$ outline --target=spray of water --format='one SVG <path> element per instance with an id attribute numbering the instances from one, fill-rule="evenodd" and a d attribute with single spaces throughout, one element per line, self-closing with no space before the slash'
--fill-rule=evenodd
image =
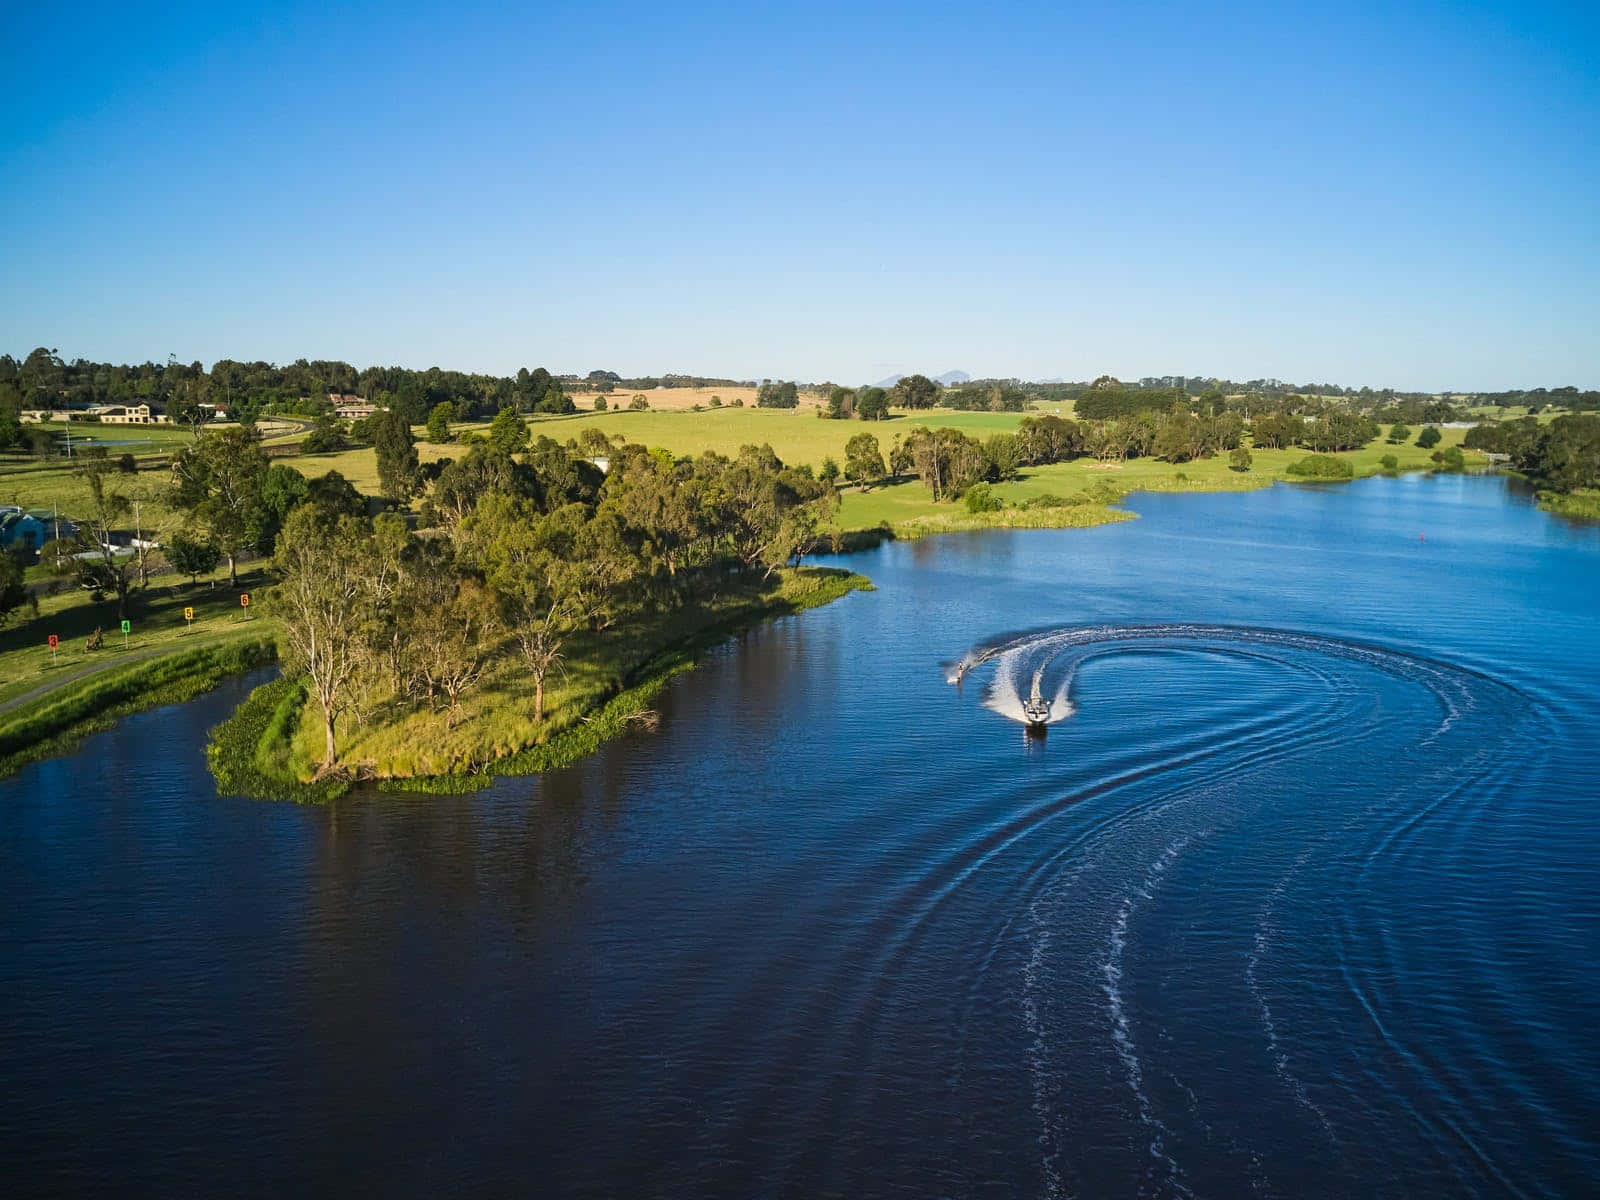
<path id="1" fill-rule="evenodd" d="M 1070 666 L 1052 686 L 1045 676 L 1050 662 L 1033 663 L 1020 648 L 1000 655 L 993 676 L 984 693 L 983 702 L 986 707 L 1006 717 L 1027 724 L 1053 724 L 1069 718 L 1076 710 L 1069 697 L 1072 673 Z"/>

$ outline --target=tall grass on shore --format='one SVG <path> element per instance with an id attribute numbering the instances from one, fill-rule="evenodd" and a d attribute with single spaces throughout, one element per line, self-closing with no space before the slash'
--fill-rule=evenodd
<path id="1" fill-rule="evenodd" d="M 212 729 L 206 754 L 219 794 L 298 802 L 326 802 L 348 791 L 349 781 L 335 779 L 302 784 L 293 772 L 291 736 L 308 694 L 303 678 L 279 678 L 254 689 L 232 715 Z"/>

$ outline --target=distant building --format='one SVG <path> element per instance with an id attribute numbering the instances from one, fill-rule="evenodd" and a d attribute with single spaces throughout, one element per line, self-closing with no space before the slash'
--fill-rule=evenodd
<path id="1" fill-rule="evenodd" d="M 152 416 L 151 408 L 146 402 L 132 405 L 115 405 L 99 406 L 89 410 L 90 415 L 97 418 L 102 424 L 153 424 L 164 418 Z"/>
<path id="2" fill-rule="evenodd" d="M 125 405 L 103 405 L 84 408 L 36 409 L 24 410 L 18 415 L 22 423 L 97 422 L 105 424 L 169 424 L 171 419 L 163 413 L 154 412 L 148 403 Z"/>
<path id="3" fill-rule="evenodd" d="M 369 417 L 375 413 L 384 409 L 380 406 L 366 402 L 359 395 L 348 393 L 334 393 L 330 392 L 327 397 L 337 417 L 347 420 L 357 420 Z"/>
<path id="4" fill-rule="evenodd" d="M 72 536 L 77 528 L 73 522 L 47 509 L 24 510 L 16 506 L 0 506 L 0 549 L 35 551 L 50 541 Z"/>

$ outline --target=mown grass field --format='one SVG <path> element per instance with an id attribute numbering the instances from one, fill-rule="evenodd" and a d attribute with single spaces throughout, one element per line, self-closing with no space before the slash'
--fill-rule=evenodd
<path id="1" fill-rule="evenodd" d="M 736 399 L 742 400 L 744 405 L 754 407 L 759 389 L 754 386 L 730 386 L 698 388 L 658 388 L 639 391 L 620 388 L 604 395 L 608 409 L 625 408 L 635 395 L 644 395 L 651 410 L 692 410 L 695 406 L 710 407 L 713 397 L 719 398 L 724 405 L 730 405 Z M 570 393 L 575 404 L 581 410 L 592 410 L 601 393 L 580 389 Z M 799 404 L 815 408 L 823 398 L 815 392 L 800 392 Z"/>
<path id="2" fill-rule="evenodd" d="M 53 462 L 48 466 L 15 470 L 0 468 L 0 504 L 13 504 L 26 509 L 57 509 L 64 518 L 79 515 L 87 509 L 89 498 L 88 486 L 70 467 Z M 165 501 L 170 487 L 170 473 L 163 467 L 148 467 L 131 474 L 115 472 L 107 477 L 109 490 L 122 493 L 140 505 L 139 515 L 150 529 L 160 529 L 175 516 Z M 132 527 L 134 516 L 130 513 L 128 523 Z"/>
<path id="3" fill-rule="evenodd" d="M 586 428 L 597 428 L 611 438 L 666 448 L 679 455 L 696 455 L 710 450 L 733 457 L 743 445 L 769 443 L 785 462 L 818 466 L 830 455 L 843 465 L 845 442 L 863 429 L 876 435 L 886 453 L 895 435 L 916 423 L 928 423 L 926 415 L 875 422 L 821 420 L 814 409 L 782 410 L 726 407 L 721 409 L 600 413 L 534 417 L 528 422 L 533 436 L 545 435 L 565 443 Z M 309 476 L 336 469 L 362 491 L 375 492 L 378 486 L 375 453 L 364 447 L 332 454 L 283 459 Z M 419 458 L 424 461 L 460 456 L 466 451 L 458 442 L 437 444 L 427 441 L 425 427 L 415 427 Z M 958 426 L 981 435 L 1015 428 L 1019 416 L 999 413 L 1000 423 L 980 426 Z M 453 437 L 465 431 L 487 432 L 487 422 L 451 425 Z M 993 421 L 995 414 L 946 414 L 951 418 L 977 417 Z M 953 419 L 935 423 L 956 425 Z"/>

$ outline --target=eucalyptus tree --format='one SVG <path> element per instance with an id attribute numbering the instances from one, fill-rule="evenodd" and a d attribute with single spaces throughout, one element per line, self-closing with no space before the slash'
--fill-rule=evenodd
<path id="1" fill-rule="evenodd" d="M 196 583 L 199 574 L 208 573 L 215 568 L 221 558 L 220 552 L 214 543 L 204 538 L 191 538 L 179 532 L 172 535 L 166 540 L 165 553 L 168 562 L 174 570 L 191 576 L 191 584 Z"/>
<path id="2" fill-rule="evenodd" d="M 420 486 L 419 462 L 410 424 L 405 415 L 394 408 L 377 412 L 367 419 L 368 429 L 376 454 L 380 491 L 385 498 L 400 504 L 406 503 Z"/>
<path id="3" fill-rule="evenodd" d="M 0 552 L 0 627 L 4 627 L 19 611 L 27 611 L 37 616 L 38 610 L 37 601 L 32 592 L 26 587 L 24 570 L 16 558 L 9 553 Z"/>
<path id="4" fill-rule="evenodd" d="M 275 562 L 281 580 L 268 594 L 266 607 L 280 621 L 280 654 L 289 672 L 306 674 L 321 709 L 326 746 L 320 774 L 326 775 L 337 769 L 336 720 L 355 704 L 360 674 L 366 661 L 374 574 L 371 524 L 346 514 L 331 516 L 307 503 L 292 511 L 279 538 Z"/>
<path id="5" fill-rule="evenodd" d="M 404 667 L 414 687 L 426 696 L 431 712 L 441 694 L 447 702 L 446 727 L 453 728 L 463 695 L 484 676 L 493 660 L 502 628 L 493 595 L 478 578 L 460 567 L 447 543 L 436 541 L 416 545 L 400 597 L 399 619 L 404 629 Z"/>
<path id="6" fill-rule="evenodd" d="M 515 641 L 533 684 L 534 720 L 544 720 L 546 687 L 551 671 L 560 665 L 567 643 L 604 605 L 606 589 L 595 573 L 585 534 L 590 515 L 583 505 L 571 504 L 544 515 L 528 499 L 500 493 L 488 496 L 466 522 L 467 549 L 498 603 L 500 616 Z"/>
<path id="7" fill-rule="evenodd" d="M 983 478 L 988 466 L 982 444 L 957 429 L 918 427 L 907 436 L 905 443 L 915 470 L 924 483 L 928 485 L 935 501 L 958 496 L 972 483 Z"/>
<path id="8" fill-rule="evenodd" d="M 422 519 L 425 524 L 442 528 L 455 542 L 460 540 L 462 523 L 485 496 L 501 492 L 532 498 L 537 494 L 537 480 L 531 471 L 493 443 L 477 442 L 460 460 L 447 460 L 435 480 L 422 508 Z"/>
<path id="9" fill-rule="evenodd" d="M 856 415 L 863 420 L 881 421 L 888 416 L 889 400 L 887 391 L 880 387 L 873 386 L 860 389 L 857 394 L 855 404 Z"/>
<path id="10" fill-rule="evenodd" d="M 939 385 L 924 375 L 914 374 L 903 377 L 896 382 L 890 394 L 891 403 L 903 408 L 920 409 L 932 408 L 937 401 L 942 391 Z"/>
<path id="11" fill-rule="evenodd" d="M 884 461 L 877 438 L 871 433 L 863 432 L 853 436 L 846 442 L 844 473 L 847 479 L 864 486 L 882 479 L 885 473 Z"/>
<path id="12" fill-rule="evenodd" d="M 511 455 L 518 453 L 527 447 L 530 435 L 526 421 L 513 407 L 500 410 L 492 420 L 488 435 L 490 442 L 504 454 Z"/>
<path id="13" fill-rule="evenodd" d="M 450 436 L 450 424 L 456 417 L 455 405 L 449 401 L 444 401 L 435 405 L 428 415 L 426 426 L 429 441 L 438 444 L 448 443 Z"/>
<path id="14" fill-rule="evenodd" d="M 73 578 L 97 600 L 104 594 L 115 596 L 118 620 L 124 618 L 137 564 L 133 556 L 117 554 L 112 534 L 133 511 L 132 502 L 123 494 L 112 489 L 106 479 L 116 471 L 103 448 L 95 447 L 79 456 L 74 474 L 85 483 L 89 497 L 87 510 L 81 513 L 68 535 L 52 543 L 40 555 L 50 559 L 56 572 Z"/>
<path id="15" fill-rule="evenodd" d="M 261 537 L 267 515 L 263 501 L 263 490 L 269 463 L 253 427 L 244 426 L 206 432 L 173 457 L 172 505 L 187 511 L 193 522 L 218 546 L 229 564 L 230 585 L 237 586 L 237 557 L 251 551 Z"/>
<path id="16" fill-rule="evenodd" d="M 793 409 L 798 405 L 798 386 L 792 381 L 763 383 L 757 390 L 757 407 L 764 408 Z"/>

